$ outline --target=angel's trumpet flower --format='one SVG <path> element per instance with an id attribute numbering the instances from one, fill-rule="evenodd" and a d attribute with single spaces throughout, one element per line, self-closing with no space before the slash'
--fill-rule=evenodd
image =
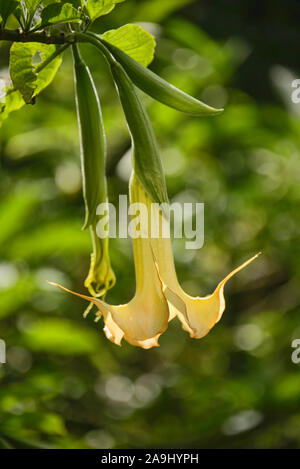
<path id="1" fill-rule="evenodd" d="M 253 257 L 234 270 L 223 280 L 219 284 L 212 294 L 203 298 L 199 297 L 192 297 L 183 291 L 178 281 L 175 268 L 170 237 L 164 238 L 161 234 L 157 237 L 152 237 L 150 241 L 155 259 L 156 259 L 160 276 L 164 285 L 164 293 L 168 301 L 170 310 L 170 321 L 177 316 L 182 323 L 183 329 L 190 333 L 191 338 L 203 338 L 221 318 L 225 309 L 224 288 L 226 284 L 233 276 L 252 262 L 258 255 Z M 162 230 L 163 223 L 168 223 L 158 210 L 157 205 L 153 204 L 151 200 L 145 192 L 137 179 L 133 177 L 130 185 L 139 186 L 139 199 L 148 207 L 148 211 L 156 212 L 151 218 L 155 220 L 159 218 L 160 234 Z"/>
<path id="2" fill-rule="evenodd" d="M 57 284 L 53 284 L 68 292 L 76 295 L 87 300 L 98 307 L 97 320 L 103 316 L 105 325 L 104 330 L 107 338 L 119 346 L 123 338 L 132 345 L 141 347 L 147 349 L 158 346 L 158 337 L 168 328 L 169 314 L 169 310 L 168 303 L 163 292 L 163 286 L 154 259 L 150 241 L 148 237 L 148 229 L 151 221 L 150 219 L 151 213 L 145 210 L 140 210 L 138 220 L 135 224 L 140 226 L 138 236 L 133 238 L 133 247 L 135 263 L 136 283 L 136 293 L 134 297 L 128 304 L 117 306 L 110 305 L 100 299 L 75 293 Z M 144 191 L 139 189 L 142 187 L 138 184 L 131 184 L 131 204 L 138 204 L 143 203 L 140 196 L 144 197 Z"/>

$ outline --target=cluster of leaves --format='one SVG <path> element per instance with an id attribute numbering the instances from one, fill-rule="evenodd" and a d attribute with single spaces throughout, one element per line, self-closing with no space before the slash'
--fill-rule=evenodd
<path id="1" fill-rule="evenodd" d="M 25 104 L 33 104 L 37 95 L 51 83 L 62 62 L 61 53 L 66 47 L 52 44 L 45 44 L 38 42 L 14 42 L 10 50 L 10 80 L 7 76 L 0 80 L 1 93 L 0 102 L 0 126 L 10 113 L 19 109 Z M 70 25 L 85 30 L 97 19 L 111 12 L 117 4 L 125 0 L 85 0 L 69 2 L 62 0 L 51 1 L 29 0 L 8 2 L 4 0 L 0 0 L 0 31 L 5 27 L 8 19 L 12 15 L 17 19 L 22 31 L 28 35 L 35 32 L 44 32 L 48 35 L 54 36 L 68 33 Z M 116 46 L 137 61 L 146 66 L 152 61 L 154 55 L 155 43 L 154 37 L 138 25 L 127 25 L 116 30 L 110 31 L 103 34 L 103 39 Z"/>
<path id="2" fill-rule="evenodd" d="M 82 22 L 87 21 L 92 22 L 100 17 L 109 13 L 114 9 L 117 3 L 121 3 L 126 0 L 46 0 L 12 0 L 14 1 L 1 0 L 0 5 L 0 17 L 3 28 L 4 27 L 10 15 L 14 14 L 21 26 L 26 31 L 30 30 L 32 27 L 36 30 L 51 25 L 68 23 L 73 22 Z"/>

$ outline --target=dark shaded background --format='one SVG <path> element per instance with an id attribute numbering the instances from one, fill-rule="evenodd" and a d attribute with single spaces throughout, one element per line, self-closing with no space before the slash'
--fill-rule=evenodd
<path id="1" fill-rule="evenodd" d="M 202 340 L 191 340 L 175 320 L 161 339 L 159 350 L 144 351 L 125 345 L 119 349 L 104 338 L 101 324 L 95 325 L 92 317 L 85 321 L 81 317 L 85 304 L 48 286 L 46 280 L 57 281 L 78 291 L 84 291 L 82 284 L 88 270 L 90 246 L 89 234 L 80 231 L 84 211 L 81 197 L 78 140 L 73 91 L 71 58 L 68 53 L 55 81 L 42 95 L 35 104 L 11 115 L 0 133 L 1 176 L 0 227 L 0 338 L 7 340 L 9 362 L 0 368 L 0 434 L 6 442 L 21 447 L 38 442 L 62 448 L 300 448 L 300 366 L 291 362 L 292 340 L 300 337 L 299 284 L 300 117 L 299 106 L 291 102 L 291 84 L 299 71 L 299 53 L 298 2 L 211 1 L 166 0 L 138 1 L 128 0 L 110 15 L 101 19 L 95 28 L 100 32 L 132 21 L 145 22 L 158 39 L 156 59 L 151 67 L 171 82 L 209 103 L 227 109 L 222 116 L 212 119 L 197 119 L 183 115 L 145 98 L 162 150 L 171 200 L 202 202 L 206 203 L 205 246 L 197 252 L 185 251 L 183 241 L 174 244 L 178 274 L 184 288 L 193 295 L 207 295 L 231 269 L 256 252 L 263 251 L 263 256 L 226 286 L 227 309 L 221 322 Z M 123 116 L 105 64 L 94 49 L 87 45 L 82 50 L 94 73 L 103 107 L 109 145 L 108 167 L 110 199 L 116 203 L 119 193 L 126 193 L 130 166 L 128 151 L 130 143 Z M 123 303 L 132 297 L 135 283 L 130 242 L 112 241 L 110 254 L 119 281 L 107 300 L 113 303 Z M 0 49 L 1 75 L 5 75 L 8 50 L 4 45 Z"/>

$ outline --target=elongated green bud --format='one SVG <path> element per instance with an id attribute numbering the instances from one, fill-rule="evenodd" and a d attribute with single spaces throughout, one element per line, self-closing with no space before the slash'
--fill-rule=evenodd
<path id="1" fill-rule="evenodd" d="M 151 199 L 159 204 L 168 203 L 168 198 L 166 184 L 160 154 L 155 135 L 147 113 L 142 102 L 139 97 L 135 88 L 122 66 L 116 62 L 111 62 L 111 68 L 114 80 L 116 84 L 132 138 L 133 148 L 133 164 L 135 173 Z"/>
<path id="2" fill-rule="evenodd" d="M 88 68 L 79 54 L 78 47 L 74 44 L 73 49 L 75 80 L 76 103 L 79 128 L 81 151 L 81 162 L 83 178 L 83 191 L 86 213 L 83 229 L 93 224 L 96 220 L 96 209 L 99 204 L 106 201 L 107 192 L 105 174 L 106 145 L 104 129 L 99 99 L 92 77 Z"/>
<path id="3" fill-rule="evenodd" d="M 124 68 L 126 72 L 135 85 L 147 94 L 156 100 L 170 107 L 182 112 L 197 116 L 213 116 L 221 113 L 224 109 L 216 109 L 196 99 L 172 85 L 147 68 L 141 65 L 115 46 L 103 40 L 101 40 L 104 45 L 112 54 L 115 58 Z"/>
<path id="4" fill-rule="evenodd" d="M 83 181 L 83 191 L 86 213 L 83 229 L 90 227 L 93 248 L 89 273 L 85 281 L 85 285 L 93 296 L 105 296 L 106 292 L 114 286 L 116 279 L 111 267 L 108 249 L 108 238 L 100 239 L 96 233 L 96 229 L 98 220 L 97 215 L 97 209 L 98 205 L 107 201 L 107 185 L 105 171 L 106 149 L 105 133 L 103 123 L 99 99 L 92 77 L 88 68 L 80 56 L 77 45 L 73 45 L 73 50 L 75 78 L 76 100 L 77 114 L 79 126 L 81 153 L 81 161 Z"/>

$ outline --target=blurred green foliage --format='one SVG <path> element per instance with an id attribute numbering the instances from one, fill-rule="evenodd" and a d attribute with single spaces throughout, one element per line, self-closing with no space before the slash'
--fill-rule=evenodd
<path id="1" fill-rule="evenodd" d="M 109 342 L 91 317 L 85 321 L 81 317 L 87 304 L 49 286 L 47 280 L 56 281 L 83 293 L 83 281 L 88 271 L 90 247 L 89 234 L 80 230 L 84 214 L 80 183 L 79 147 L 73 90 L 72 60 L 68 52 L 54 83 L 40 96 L 35 106 L 27 106 L 10 116 L 1 129 L 0 142 L 1 165 L 0 238 L 0 338 L 7 342 L 7 364 L 0 366 L 0 447 L 30 447 L 38 444 L 60 448 L 277 448 L 300 447 L 300 367 L 291 361 L 291 340 L 300 337 L 299 303 L 300 251 L 299 235 L 300 167 L 300 110 L 290 99 L 293 72 L 270 52 L 266 70 L 257 69 L 254 59 L 258 42 L 236 25 L 243 24 L 245 12 L 237 7 L 228 28 L 236 31 L 231 35 L 223 26 L 215 37 L 206 32 L 201 20 L 211 29 L 210 15 L 224 12 L 219 2 L 129 0 L 107 17 L 103 17 L 95 26 L 99 33 L 128 22 L 141 21 L 157 36 L 158 44 L 153 69 L 176 85 L 214 106 L 227 108 L 223 115 L 212 119 L 190 118 L 145 98 L 162 150 L 170 197 L 174 201 L 204 202 L 206 206 L 205 245 L 199 252 L 185 251 L 183 242 L 175 241 L 174 246 L 179 277 L 184 288 L 194 295 L 207 295 L 227 272 L 257 251 L 263 251 L 261 258 L 240 274 L 226 287 L 227 309 L 221 322 L 203 340 L 191 340 L 175 320 L 162 337 L 160 349 L 145 351 L 124 344 L 120 349 Z M 81 49 L 94 74 L 102 102 L 109 147 L 108 167 L 110 200 L 117 204 L 119 194 L 126 194 L 130 167 L 128 152 L 130 142 L 122 112 L 105 63 L 91 46 Z M 130 242 L 116 240 L 111 243 L 112 262 L 118 278 L 117 286 L 109 294 L 108 301 L 118 304 L 130 299 L 134 291 L 134 273 Z M 1 76 L 6 74 L 8 45 L 0 45 Z M 261 79 L 265 86 L 265 100 L 261 94 Z M 273 16 L 263 22 L 272 26 Z"/>

